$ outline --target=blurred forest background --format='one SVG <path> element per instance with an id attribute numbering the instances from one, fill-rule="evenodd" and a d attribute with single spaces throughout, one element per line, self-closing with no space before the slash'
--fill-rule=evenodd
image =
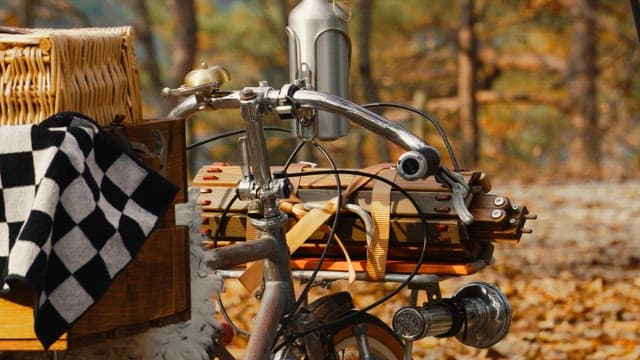
<path id="1" fill-rule="evenodd" d="M 349 97 L 356 102 L 391 101 L 411 105 L 431 113 L 443 123 L 463 168 L 480 169 L 502 178 L 590 179 L 595 178 L 617 180 L 635 177 L 640 167 L 640 82 L 638 41 L 628 0 L 601 1 L 593 0 L 352 0 L 346 2 L 354 14 L 348 26 L 353 44 Z M 233 76 L 226 89 L 240 89 L 266 79 L 276 88 L 288 81 L 286 18 L 297 0 L 0 0 L 0 22 L 7 26 L 46 27 L 69 27 L 134 25 L 137 33 L 137 49 L 146 118 L 161 116 L 173 103 L 160 97 L 162 87 L 181 85 L 183 75 L 203 61 L 227 67 Z M 340 166 L 360 167 L 383 161 L 394 161 L 400 150 L 355 127 L 348 138 L 327 144 Z M 200 115 L 188 126 L 193 140 L 243 126 L 237 111 Z M 410 129 L 447 154 L 438 135 L 428 123 L 396 109 L 383 114 Z M 234 138 L 208 146 L 192 157 L 196 167 L 209 160 L 238 162 Z M 294 142 L 277 134 L 271 141 L 273 163 L 283 162 Z"/>
<path id="2" fill-rule="evenodd" d="M 535 230 L 515 248 L 497 245 L 494 265 L 470 278 L 494 283 L 504 290 L 515 309 L 509 336 L 492 348 L 481 350 L 465 347 L 451 339 L 428 338 L 416 344 L 415 359 L 640 359 L 640 248 L 636 239 L 640 233 L 640 48 L 628 0 L 349 0 L 353 15 L 349 28 L 353 45 L 350 85 L 351 99 L 358 103 L 389 101 L 412 105 L 430 113 L 443 122 L 463 167 L 485 171 L 503 184 L 496 190 L 540 215 L 530 226 Z M 137 49 L 146 118 L 162 116 L 173 103 L 160 97 L 163 86 L 179 87 L 185 74 L 202 61 L 228 68 L 233 78 L 227 89 L 240 89 L 266 79 L 275 88 L 288 81 L 287 46 L 285 19 L 295 0 L 0 0 L 0 22 L 5 26 L 68 27 L 134 25 L 137 32 Z M 400 150 L 355 127 L 346 139 L 325 144 L 340 166 L 360 167 L 395 159 Z M 221 111 L 199 115 L 188 123 L 192 141 L 243 126 L 238 111 Z M 447 157 L 440 138 L 429 124 L 397 109 L 383 114 L 424 137 Z M 235 139 L 226 139 L 191 155 L 196 168 L 205 161 L 238 161 Z M 255 313 L 257 300 L 229 290 L 226 309 L 247 329 Z M 351 289 L 358 306 L 366 306 L 391 288 L 366 283 Z M 272 163 L 283 163 L 295 141 L 276 133 L 270 141 Z M 389 324 L 391 315 L 407 301 L 398 297 L 383 305 L 376 314 Z M 470 279 L 466 277 L 444 281 L 443 294 L 448 294 Z M 240 355 L 245 345 L 238 336 L 233 347 Z M 269 125 L 286 126 L 277 119 L 269 119 Z"/>

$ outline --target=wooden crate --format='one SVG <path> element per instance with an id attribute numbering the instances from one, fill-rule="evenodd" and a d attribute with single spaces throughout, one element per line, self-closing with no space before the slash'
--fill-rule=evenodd
<path id="1" fill-rule="evenodd" d="M 426 218 L 428 243 L 425 259 L 430 265 L 455 264 L 472 264 L 478 260 L 490 261 L 494 242 L 516 243 L 521 238 L 528 213 L 526 207 L 513 207 L 508 198 L 488 193 L 491 187 L 487 179 L 480 172 L 464 172 L 464 177 L 474 196 L 469 203 L 469 208 L 475 219 L 472 224 L 466 225 L 459 220 L 453 206 L 453 199 L 451 191 L 431 178 L 411 182 L 398 178 L 394 180 L 396 184 L 407 191 L 418 203 Z M 421 255 L 424 243 L 424 228 L 417 211 L 408 199 L 397 190 L 389 190 L 389 233 L 388 260 L 401 261 L 415 264 Z M 221 166 L 214 165 L 202 167 L 192 182 L 201 189 L 200 198 L 203 219 L 202 232 L 211 235 L 215 234 L 221 224 L 222 214 L 235 192 L 235 185 L 241 177 L 240 167 L 236 166 Z M 348 212 L 343 212 L 336 231 L 352 260 L 366 260 L 368 256 L 366 242 L 365 227 L 360 218 Z M 336 181 L 333 173 L 290 178 L 296 185 L 296 197 L 305 202 L 319 202 L 326 201 L 336 196 Z M 249 202 L 237 200 L 231 206 L 216 246 L 224 246 L 245 240 L 247 229 L 246 209 Z M 325 250 L 326 233 L 317 231 L 291 255 L 293 259 L 318 259 Z M 370 181 L 349 197 L 349 201 L 368 211 L 372 208 L 372 185 Z M 326 255 L 332 260 L 344 258 L 343 250 L 334 241 Z M 340 174 L 340 182 L 344 191 L 354 179 L 354 175 Z M 437 269 L 442 273 L 454 268 L 426 267 L 427 272 Z M 286 225 L 287 231 L 296 222 L 290 217 Z M 306 168 L 301 171 L 311 173 L 319 169 Z M 325 223 L 332 224 L 333 218 Z"/>
<path id="2" fill-rule="evenodd" d="M 115 338 L 146 330 L 151 327 L 188 320 L 190 316 L 189 238 L 187 227 L 175 227 L 175 213 L 172 205 L 132 262 L 118 275 L 103 298 L 92 307 L 60 340 L 53 344 L 50 350 L 61 350 L 96 342 L 106 338 Z M 185 148 L 184 121 L 180 120 L 150 121 L 126 128 L 125 132 L 134 145 L 141 143 L 154 154 L 159 150 L 157 139 L 161 139 L 166 152 L 165 161 L 150 156 L 143 157 L 155 170 L 166 173 L 168 178 L 181 188 L 173 203 L 186 202 Z M 35 336 L 33 329 L 33 292 L 23 285 L 0 297 L 0 351 L 19 350 L 23 351 L 42 350 L 42 346 Z"/>

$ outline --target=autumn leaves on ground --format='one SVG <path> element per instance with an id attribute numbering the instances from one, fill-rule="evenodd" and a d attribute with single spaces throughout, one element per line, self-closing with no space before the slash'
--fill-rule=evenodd
<path id="1" fill-rule="evenodd" d="M 622 183 L 599 182 L 575 184 L 494 184 L 493 192 L 509 196 L 513 203 L 526 205 L 538 216 L 538 220 L 531 222 L 534 234 L 525 236 L 519 246 L 497 245 L 494 265 L 471 277 L 451 279 L 442 283 L 443 296 L 449 296 L 467 281 L 480 280 L 496 284 L 507 294 L 513 307 L 513 320 L 509 336 L 489 350 L 478 350 L 461 345 L 457 340 L 427 338 L 415 343 L 414 359 L 476 359 L 480 358 L 507 359 L 640 359 L 640 243 L 640 181 Z M 359 306 L 365 306 L 396 285 L 377 286 L 360 283 L 350 288 Z M 228 299 L 229 311 L 239 317 L 241 326 L 249 326 L 254 309 L 246 306 L 247 298 Z M 389 324 L 394 311 L 407 304 L 406 291 L 374 312 Z M 234 350 L 241 354 L 242 340 L 236 339 Z M 317 290 L 314 295 L 321 295 L 328 290 Z M 335 284 L 334 290 L 347 285 Z"/>

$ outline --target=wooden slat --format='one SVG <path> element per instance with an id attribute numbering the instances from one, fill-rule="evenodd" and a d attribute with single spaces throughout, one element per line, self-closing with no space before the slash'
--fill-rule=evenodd
<path id="1" fill-rule="evenodd" d="M 420 266 L 419 273 L 424 274 L 455 275 L 469 275 L 474 273 L 486 266 L 486 262 L 481 260 L 472 262 L 452 264 L 446 263 L 425 263 Z M 409 274 L 416 268 L 416 263 L 405 261 L 387 260 L 387 272 L 392 273 Z M 295 259 L 291 260 L 291 266 L 293 270 L 314 270 L 318 261 L 317 257 L 307 259 Z M 347 261 L 325 260 L 321 266 L 321 270 L 334 271 L 347 271 Z M 366 260 L 352 261 L 354 267 L 357 272 L 361 272 L 365 271 L 366 265 Z"/>
<path id="2" fill-rule="evenodd" d="M 40 351 L 44 350 L 41 344 L 36 338 L 34 330 L 34 321 L 32 304 L 34 298 L 33 291 L 24 284 L 16 283 L 12 287 L 10 292 L 0 297 L 0 351 Z M 67 347 L 67 334 L 64 334 L 61 338 L 50 347 L 50 350 L 65 350 Z"/>
<path id="3" fill-rule="evenodd" d="M 202 167 L 193 180 L 194 185 L 212 187 L 234 187 L 241 176 L 241 171 L 239 166 L 216 166 L 212 165 Z M 435 181 L 432 176 L 427 179 L 409 181 L 399 178 L 394 182 L 399 186 L 406 190 L 432 191 L 436 192 L 441 191 L 448 191 L 445 187 Z M 301 177 L 300 184 L 300 188 L 321 189 L 335 189 L 336 185 L 335 175 L 331 174 L 329 175 L 309 175 Z M 483 175 L 477 172 L 464 172 L 465 182 L 470 183 L 477 183 Z M 353 179 L 355 175 L 344 174 L 340 174 L 340 181 L 343 188 L 346 188 Z M 329 169 L 313 168 L 304 168 L 303 173 L 312 173 L 316 171 Z M 364 186 L 364 188 L 371 188 L 371 181 Z M 214 175 L 217 179 L 208 179 L 205 177 Z M 272 172 L 278 170 L 278 167 L 272 167 Z M 216 168 L 215 172 L 209 172 Z"/>
<path id="4" fill-rule="evenodd" d="M 175 226 L 175 217 L 174 204 L 187 202 L 186 156 L 185 147 L 186 145 L 184 119 L 172 119 L 170 120 L 147 120 L 135 126 L 127 126 L 124 131 L 130 142 L 143 144 L 155 156 L 151 157 L 143 157 L 142 160 L 154 170 L 158 172 L 180 188 L 172 204 L 164 216 L 159 222 L 158 227 L 171 227 Z M 163 159 L 155 155 L 156 153 L 166 154 L 165 158 Z M 163 144 L 161 145 L 157 142 L 159 136 Z M 166 149 L 161 149 L 162 145 Z"/>

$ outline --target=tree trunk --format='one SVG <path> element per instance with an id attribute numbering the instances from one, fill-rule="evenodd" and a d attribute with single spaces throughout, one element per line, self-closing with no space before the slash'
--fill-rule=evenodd
<path id="1" fill-rule="evenodd" d="M 153 102 L 156 106 L 160 104 L 159 94 L 161 89 L 168 84 L 165 84 L 158 64 L 156 48 L 154 44 L 152 24 L 148 10 L 146 0 L 132 0 L 130 5 L 135 15 L 134 25 L 136 33 L 136 37 L 140 40 L 146 56 L 145 61 L 141 64 L 143 69 L 149 74 L 150 82 L 150 89 L 149 93 L 154 94 Z"/>
<path id="2" fill-rule="evenodd" d="M 589 178 L 599 176 L 601 155 L 600 148 L 600 135 L 598 127 L 596 88 L 597 69 L 596 64 L 596 22 L 593 16 L 597 5 L 597 0 L 576 0 L 571 8 L 573 19 L 573 38 L 570 56 L 569 86 L 570 100 L 572 107 L 570 118 L 574 130 L 569 146 L 569 162 L 567 167 L 570 174 Z"/>
<path id="3" fill-rule="evenodd" d="M 371 66 L 371 54 L 370 47 L 372 11 L 374 0 L 358 0 L 356 4 L 357 12 L 360 16 L 357 36 L 358 58 L 358 72 L 360 77 L 362 94 L 366 103 L 378 101 L 378 96 L 375 84 L 373 80 Z M 376 147 L 376 154 L 379 162 L 390 162 L 389 142 L 385 141 L 375 141 Z M 357 138 L 356 142 L 359 148 L 357 152 L 357 166 L 361 168 L 366 160 L 362 147 L 365 142 Z"/>
<path id="4" fill-rule="evenodd" d="M 172 0 L 176 22 L 176 37 L 173 44 L 172 61 L 172 70 L 169 74 L 170 87 L 180 86 L 186 73 L 193 69 L 197 48 L 197 20 L 195 14 L 195 7 L 194 0 Z"/>
<path id="5" fill-rule="evenodd" d="M 458 85 L 459 115 L 462 139 L 461 146 L 462 153 L 460 158 L 461 164 L 464 168 L 473 168 L 478 164 L 479 158 L 479 130 L 477 118 L 477 104 L 475 96 L 477 58 L 476 40 L 474 29 L 474 24 L 475 20 L 473 11 L 474 5 L 474 0 L 459 0 L 460 20 L 458 34 L 458 44 L 459 48 L 458 57 Z"/>
<path id="6" fill-rule="evenodd" d="M 194 66 L 197 48 L 197 23 L 194 0 L 172 0 L 172 4 L 175 18 L 175 37 L 173 41 L 170 70 L 167 74 L 168 86 L 174 88 L 182 84 L 185 76 Z M 198 154 L 202 154 L 206 150 L 202 147 L 197 151 L 190 152 L 190 168 L 192 174 L 196 172 L 198 165 L 197 160 Z M 188 121 L 186 124 L 186 135 L 188 144 L 194 140 L 194 121 Z M 176 97 L 169 97 L 165 103 L 165 108 L 163 113 L 165 113 L 178 102 Z"/>
<path id="7" fill-rule="evenodd" d="M 21 16 L 21 22 L 25 27 L 29 28 L 34 27 L 35 23 L 35 8 L 39 2 L 38 0 L 24 0 L 23 5 Z"/>

